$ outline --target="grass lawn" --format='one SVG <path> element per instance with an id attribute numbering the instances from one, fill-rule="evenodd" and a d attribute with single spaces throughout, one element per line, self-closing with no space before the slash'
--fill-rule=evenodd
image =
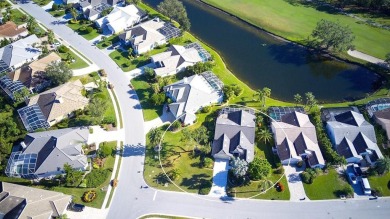
<path id="1" fill-rule="evenodd" d="M 190 218 L 183 217 L 173 216 L 167 215 L 151 214 L 150 215 L 146 215 L 139 218 L 140 219 L 150 219 L 159 218 L 176 219 L 188 219 Z"/>
<path id="2" fill-rule="evenodd" d="M 141 75 L 131 80 L 131 83 L 136 91 L 142 107 L 144 119 L 144 121 L 149 121 L 154 119 L 161 115 L 163 106 L 153 104 L 150 100 L 151 95 L 153 94 L 153 91 L 150 85 L 147 81 L 145 75 Z"/>
<path id="3" fill-rule="evenodd" d="M 61 17 L 65 15 L 65 10 L 60 10 L 54 11 L 50 10 L 49 13 L 55 17 Z"/>
<path id="4" fill-rule="evenodd" d="M 160 47 L 162 48 L 152 50 L 146 54 L 140 56 L 131 60 L 129 59 L 129 55 L 128 51 L 124 51 L 118 49 L 111 53 L 109 55 L 122 70 L 126 72 L 134 69 L 138 67 L 141 67 L 149 63 L 150 61 L 149 57 L 156 54 L 160 53 L 166 50 L 168 48 L 164 46 Z"/>
<path id="5" fill-rule="evenodd" d="M 165 171 L 167 172 L 173 169 L 178 169 L 180 174 L 180 175 L 174 182 L 187 192 L 198 193 L 202 184 L 211 183 L 213 170 L 209 168 L 202 168 L 199 166 L 200 160 L 199 156 L 193 156 L 193 145 L 189 145 L 188 142 L 182 141 L 182 130 L 175 133 L 168 131 L 165 135 L 161 152 L 161 158 Z M 165 179 L 164 179 L 162 170 L 161 170 L 158 158 L 158 152 L 155 151 L 153 146 L 147 142 L 147 147 L 145 161 L 144 178 L 148 185 L 160 189 L 174 191 L 180 191 L 179 189 Z M 195 129 L 206 123 L 212 114 L 213 113 L 200 113 L 198 116 L 198 121 L 187 129 Z M 165 130 L 166 126 L 161 129 Z M 166 182 L 168 186 L 164 186 Z M 206 188 L 206 190 L 211 188 Z"/>
<path id="6" fill-rule="evenodd" d="M 369 178 L 369 182 L 372 190 L 373 189 L 379 191 L 382 196 L 390 196 L 390 173 L 388 173 L 382 176 L 370 176 Z"/>
<path id="7" fill-rule="evenodd" d="M 13 9 L 11 10 L 12 18 L 11 20 L 17 25 L 20 25 L 25 23 L 27 22 L 27 15 L 26 15 L 19 10 L 17 9 Z M 25 17 L 26 19 L 24 19 Z"/>
<path id="8" fill-rule="evenodd" d="M 291 4 L 286 0 L 226 0 L 222 1 L 218 0 L 201 0 L 235 15 L 259 27 L 293 41 L 299 42 L 304 44 L 319 20 L 324 19 L 334 21 L 338 21 L 343 25 L 348 25 L 352 30 L 356 37 L 354 44 L 357 50 L 379 58 L 384 59 L 386 54 L 390 51 L 390 43 L 388 43 L 390 38 L 390 31 L 359 23 L 356 19 L 344 15 L 332 14 L 326 11 L 321 11 L 314 8 L 305 6 L 300 4 Z"/>
<path id="9" fill-rule="evenodd" d="M 91 40 L 95 38 L 100 35 L 97 31 L 98 30 L 94 28 L 92 32 L 90 33 L 86 33 L 85 31 L 81 31 L 80 28 L 84 26 L 85 27 L 91 26 L 91 25 L 75 23 L 75 24 L 68 23 L 67 26 L 69 27 L 83 37 L 88 40 Z"/>
<path id="10" fill-rule="evenodd" d="M 119 39 L 118 35 L 112 35 L 109 37 L 104 41 L 100 41 L 96 46 L 100 49 L 106 48 L 107 47 L 118 42 L 119 40 Z"/>
<path id="11" fill-rule="evenodd" d="M 336 199 L 341 198 L 336 194 L 341 190 L 345 188 L 345 187 L 349 185 L 348 182 L 333 169 L 329 169 L 329 171 L 326 175 L 325 173 L 322 175 L 315 178 L 313 183 L 311 184 L 307 184 L 303 183 L 306 194 L 307 195 L 309 199 L 313 200 L 332 199 Z"/>
<path id="12" fill-rule="evenodd" d="M 38 5 L 43 6 L 47 5 L 51 0 L 34 0 L 32 1 L 38 4 Z"/>
<path id="13" fill-rule="evenodd" d="M 69 52 L 72 56 L 74 58 L 75 62 L 70 63 L 69 66 L 70 69 L 79 69 L 83 68 L 88 67 L 88 65 L 84 60 L 79 57 L 79 55 L 70 50 L 69 51 Z M 62 59 L 66 59 L 67 57 L 67 53 L 59 53 L 61 52 L 57 53 Z"/>

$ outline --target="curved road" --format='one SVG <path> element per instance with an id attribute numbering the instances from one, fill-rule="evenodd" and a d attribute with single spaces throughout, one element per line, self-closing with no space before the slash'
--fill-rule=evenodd
<path id="1" fill-rule="evenodd" d="M 390 199 L 384 198 L 377 200 L 320 201 L 308 202 L 272 201 L 248 200 L 223 200 L 207 198 L 214 201 L 207 201 L 196 195 L 173 192 L 158 191 L 151 188 L 145 189 L 140 189 L 140 185 L 146 185 L 143 178 L 143 166 L 145 147 L 145 139 L 143 115 L 136 93 L 128 87 L 129 81 L 121 69 L 105 54 L 63 24 L 53 24 L 58 20 L 33 3 L 26 3 L 19 6 L 26 11 L 47 27 L 52 30 L 59 36 L 94 62 L 101 68 L 105 69 L 117 95 L 124 121 L 125 137 L 125 147 L 120 172 L 120 182 L 117 188 L 108 213 L 108 218 L 117 219 L 133 219 L 145 214 L 153 213 L 185 215 L 193 217 L 212 218 L 284 218 L 292 217 L 307 218 L 387 218 L 390 214 Z"/>

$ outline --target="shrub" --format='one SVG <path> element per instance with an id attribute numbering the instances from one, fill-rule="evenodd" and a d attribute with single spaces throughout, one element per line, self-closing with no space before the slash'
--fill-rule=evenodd
<path id="1" fill-rule="evenodd" d="M 116 123 L 116 119 L 114 117 L 110 116 L 106 117 L 105 117 L 102 122 L 104 124 L 112 124 Z"/>
<path id="2" fill-rule="evenodd" d="M 203 195 L 207 195 L 210 191 L 212 184 L 210 181 L 203 181 L 205 182 L 201 183 L 199 190 L 199 194 Z"/>
<path id="3" fill-rule="evenodd" d="M 154 105 L 162 105 L 165 101 L 165 94 L 163 93 L 156 93 L 152 95 L 151 100 Z"/>
<path id="4" fill-rule="evenodd" d="M 211 106 L 204 106 L 201 111 L 203 113 L 209 113 L 211 110 Z"/>
<path id="5" fill-rule="evenodd" d="M 112 187 L 115 187 L 113 188 L 117 187 L 118 181 L 117 179 L 113 179 L 112 182 Z"/>
<path id="6" fill-rule="evenodd" d="M 90 26 L 88 26 L 85 30 L 86 33 L 91 33 L 93 30 L 94 29 Z"/>
<path id="7" fill-rule="evenodd" d="M 63 45 L 62 45 L 58 47 L 58 51 L 61 53 L 65 53 L 69 52 L 69 48 Z"/>
<path id="8" fill-rule="evenodd" d="M 249 165 L 248 172 L 251 179 L 256 180 L 260 180 L 265 178 L 269 176 L 271 172 L 272 168 L 271 164 L 265 159 L 259 158 L 255 158 Z"/>
<path id="9" fill-rule="evenodd" d="M 90 190 L 88 191 L 83 194 L 83 198 L 82 198 L 84 202 L 89 202 L 87 203 L 91 202 L 96 199 L 97 195 L 96 191 L 92 190 Z"/>
<path id="10" fill-rule="evenodd" d="M 99 70 L 99 74 L 103 77 L 107 77 L 107 74 L 104 69 L 100 69 L 102 70 Z"/>
<path id="11" fill-rule="evenodd" d="M 282 167 L 280 167 L 274 170 L 275 175 L 276 174 L 283 174 L 284 172 L 284 168 Z"/>
<path id="12" fill-rule="evenodd" d="M 203 166 L 209 168 L 211 168 L 213 164 L 213 160 L 211 158 L 207 157 L 205 158 L 204 158 L 203 162 Z"/>
<path id="13" fill-rule="evenodd" d="M 176 131 L 177 130 L 181 127 L 181 124 L 179 120 L 177 120 L 172 124 L 171 129 L 172 131 Z"/>
<path id="14" fill-rule="evenodd" d="M 104 158 L 108 157 L 108 156 L 112 155 L 113 151 L 113 149 L 105 142 L 103 142 L 99 149 L 99 157 Z"/>
<path id="15" fill-rule="evenodd" d="M 51 10 L 53 11 L 57 11 L 59 8 L 59 6 L 58 5 L 54 3 L 52 6 Z"/>
<path id="16" fill-rule="evenodd" d="M 110 176 L 110 171 L 107 169 L 93 169 L 92 171 L 85 176 L 85 178 L 87 181 L 87 187 L 91 188 L 95 188 L 103 184 L 106 179 Z"/>
<path id="17" fill-rule="evenodd" d="M 312 176 L 307 172 L 302 172 L 300 175 L 303 182 L 307 184 L 311 184 L 313 181 Z"/>
<path id="18" fill-rule="evenodd" d="M 303 161 L 301 160 L 297 162 L 297 167 L 300 168 L 303 166 Z"/>
<path id="19" fill-rule="evenodd" d="M 87 180 L 85 179 L 84 178 L 79 186 L 81 188 L 86 188 L 87 186 Z"/>

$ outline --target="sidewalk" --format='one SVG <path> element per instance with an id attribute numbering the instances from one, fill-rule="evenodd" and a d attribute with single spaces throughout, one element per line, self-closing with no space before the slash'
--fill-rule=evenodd
<path id="1" fill-rule="evenodd" d="M 356 50 L 348 50 L 347 53 L 351 56 L 360 59 L 364 60 L 371 63 L 376 64 L 384 68 L 390 69 L 390 65 L 385 62 L 384 60 L 380 59 L 377 58 L 366 54 L 358 51 Z"/>
<path id="2" fill-rule="evenodd" d="M 288 185 L 290 192 L 290 201 L 302 201 L 301 199 L 305 198 L 304 202 L 305 201 L 310 201 L 310 199 L 306 196 L 302 181 L 299 174 L 303 172 L 304 168 L 297 169 L 296 167 L 288 166 L 283 165 L 287 179 Z"/>
<path id="3" fill-rule="evenodd" d="M 73 76 L 79 76 L 91 73 L 92 72 L 100 70 L 100 69 L 96 64 L 92 64 L 87 67 L 79 69 L 76 69 L 72 70 L 73 74 Z"/>

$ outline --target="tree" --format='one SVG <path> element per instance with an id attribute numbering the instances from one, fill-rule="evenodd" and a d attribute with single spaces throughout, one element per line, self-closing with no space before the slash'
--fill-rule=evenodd
<path id="1" fill-rule="evenodd" d="M 3 38 L 0 42 L 0 47 L 3 47 L 10 44 L 11 43 L 7 38 Z"/>
<path id="2" fill-rule="evenodd" d="M 259 140 L 265 141 L 264 142 L 264 144 L 269 143 L 271 141 L 272 137 L 272 135 L 270 131 L 266 128 L 263 129 L 262 129 L 258 132 L 258 136 Z"/>
<path id="3" fill-rule="evenodd" d="M 248 170 L 248 164 L 243 158 L 241 161 L 241 159 L 237 157 L 238 158 L 234 158 L 230 161 L 231 169 L 231 170 L 233 174 L 236 178 L 241 178 L 245 176 Z"/>
<path id="4" fill-rule="evenodd" d="M 194 148 L 197 149 L 198 146 L 206 145 L 208 142 L 208 137 L 209 137 L 207 129 L 205 126 L 202 126 L 194 130 L 191 130 L 187 128 L 183 130 L 183 137 L 181 140 L 185 142 L 189 140 L 189 144 L 194 144 Z"/>
<path id="5" fill-rule="evenodd" d="M 105 111 L 106 111 L 107 106 L 107 102 L 100 98 L 96 97 L 93 97 L 87 107 L 89 114 L 92 118 L 91 118 L 93 123 L 95 124 L 99 124 L 103 120 Z"/>
<path id="6" fill-rule="evenodd" d="M 22 102 L 24 100 L 30 95 L 30 91 L 25 87 L 22 88 L 22 89 L 13 93 L 13 98 L 16 103 Z"/>
<path id="7" fill-rule="evenodd" d="M 154 93 L 151 97 L 151 102 L 155 105 L 162 105 L 165 101 L 166 98 L 164 93 Z"/>
<path id="8" fill-rule="evenodd" d="M 133 58 L 133 54 L 132 56 L 133 52 L 133 48 L 129 47 L 128 52 L 128 58 L 131 59 Z"/>
<path id="9" fill-rule="evenodd" d="M 59 8 L 59 6 L 57 4 L 53 3 L 51 10 L 53 11 L 57 11 Z"/>
<path id="10" fill-rule="evenodd" d="M 386 173 L 390 171 L 390 157 L 386 156 L 384 156 L 384 157 L 377 160 L 375 166 L 378 173 L 381 174 L 381 175 Z"/>
<path id="11" fill-rule="evenodd" d="M 161 129 L 157 128 L 152 128 L 154 129 L 151 129 L 150 133 L 148 137 L 149 137 L 150 144 L 153 146 L 157 146 L 160 142 L 162 137 L 162 133 L 163 134 Z"/>
<path id="12" fill-rule="evenodd" d="M 187 16 L 187 13 L 183 3 L 177 0 L 164 0 L 164 1 L 160 3 L 157 7 L 158 11 L 159 11 L 166 16 L 170 18 L 171 22 L 173 18 L 175 20 L 180 24 L 181 29 L 185 31 L 189 30 L 190 26 L 190 22 Z"/>
<path id="13" fill-rule="evenodd" d="M 161 88 L 159 84 L 157 83 L 152 83 L 151 86 L 152 89 L 155 94 L 160 92 Z"/>
<path id="14" fill-rule="evenodd" d="M 390 53 L 387 53 L 385 57 L 385 62 L 388 64 L 390 64 Z"/>
<path id="15" fill-rule="evenodd" d="M 143 70 L 146 75 L 151 79 L 155 78 L 155 73 L 153 68 L 145 67 Z"/>
<path id="16" fill-rule="evenodd" d="M 70 70 L 68 66 L 65 62 L 61 62 L 57 63 L 58 62 L 53 62 L 49 64 L 45 69 L 46 75 L 45 73 L 46 78 L 48 78 L 54 86 L 57 86 L 66 83 L 73 75 L 72 71 Z"/>
<path id="17" fill-rule="evenodd" d="M 355 38 L 353 34 L 351 29 L 347 26 L 341 26 L 338 22 L 334 22 L 322 19 L 322 20 L 318 22 L 316 27 L 313 31 L 311 35 L 314 39 L 314 43 L 319 47 L 327 49 L 333 49 L 337 51 L 344 51 L 353 48 L 353 44 L 352 43 Z"/>
<path id="18" fill-rule="evenodd" d="M 260 180 L 265 179 L 270 175 L 272 168 L 271 164 L 265 159 L 263 158 L 257 158 L 257 157 L 249 164 L 248 173 L 251 179 L 256 180 Z"/>
<path id="19" fill-rule="evenodd" d="M 126 5 L 128 5 L 132 4 L 137 5 L 137 4 L 141 3 L 141 0 L 125 0 Z"/>
<path id="20" fill-rule="evenodd" d="M 34 17 L 30 16 L 28 19 L 27 24 L 27 28 L 31 33 L 35 33 L 38 26 L 38 25 Z"/>
<path id="21" fill-rule="evenodd" d="M 303 100 L 301 95 L 299 94 L 295 94 L 294 96 L 294 100 L 297 105 L 303 104 L 302 103 Z"/>
<path id="22" fill-rule="evenodd" d="M 83 173 L 82 171 L 74 170 L 71 165 L 70 165 L 66 163 L 63 168 L 64 168 L 65 174 L 65 182 L 66 186 L 77 186 L 81 180 L 83 175 Z"/>
<path id="23" fill-rule="evenodd" d="M 58 217 L 56 218 L 59 219 L 68 219 L 68 218 L 67 214 L 63 214 Z"/>
<path id="24" fill-rule="evenodd" d="M 105 141 L 102 145 L 101 147 L 100 145 L 99 152 L 100 153 L 98 153 L 101 158 L 105 158 L 111 155 L 112 155 L 112 149 Z"/>
<path id="25" fill-rule="evenodd" d="M 167 172 L 167 174 L 171 180 L 175 180 L 179 178 L 181 174 L 179 169 L 175 168 L 176 169 L 173 169 Z"/>
<path id="26" fill-rule="evenodd" d="M 74 21 L 77 21 L 78 13 L 78 12 L 73 6 L 70 10 L 71 15 Z"/>
<path id="27" fill-rule="evenodd" d="M 264 89 L 258 89 L 254 95 L 254 96 L 258 96 L 259 100 L 260 102 L 261 100 L 262 106 L 263 107 L 267 106 L 266 105 L 266 98 L 269 98 L 271 95 L 271 89 L 267 87 L 262 88 Z"/>
<path id="28" fill-rule="evenodd" d="M 309 110 L 311 110 L 313 106 L 317 105 L 317 99 L 316 101 L 315 97 L 312 92 L 307 92 L 306 94 L 305 92 L 306 102 L 306 106 L 309 106 Z"/>
<path id="29" fill-rule="evenodd" d="M 224 98 L 226 102 L 228 102 L 233 98 L 236 96 L 233 88 L 234 85 L 225 85 L 223 88 Z"/>

